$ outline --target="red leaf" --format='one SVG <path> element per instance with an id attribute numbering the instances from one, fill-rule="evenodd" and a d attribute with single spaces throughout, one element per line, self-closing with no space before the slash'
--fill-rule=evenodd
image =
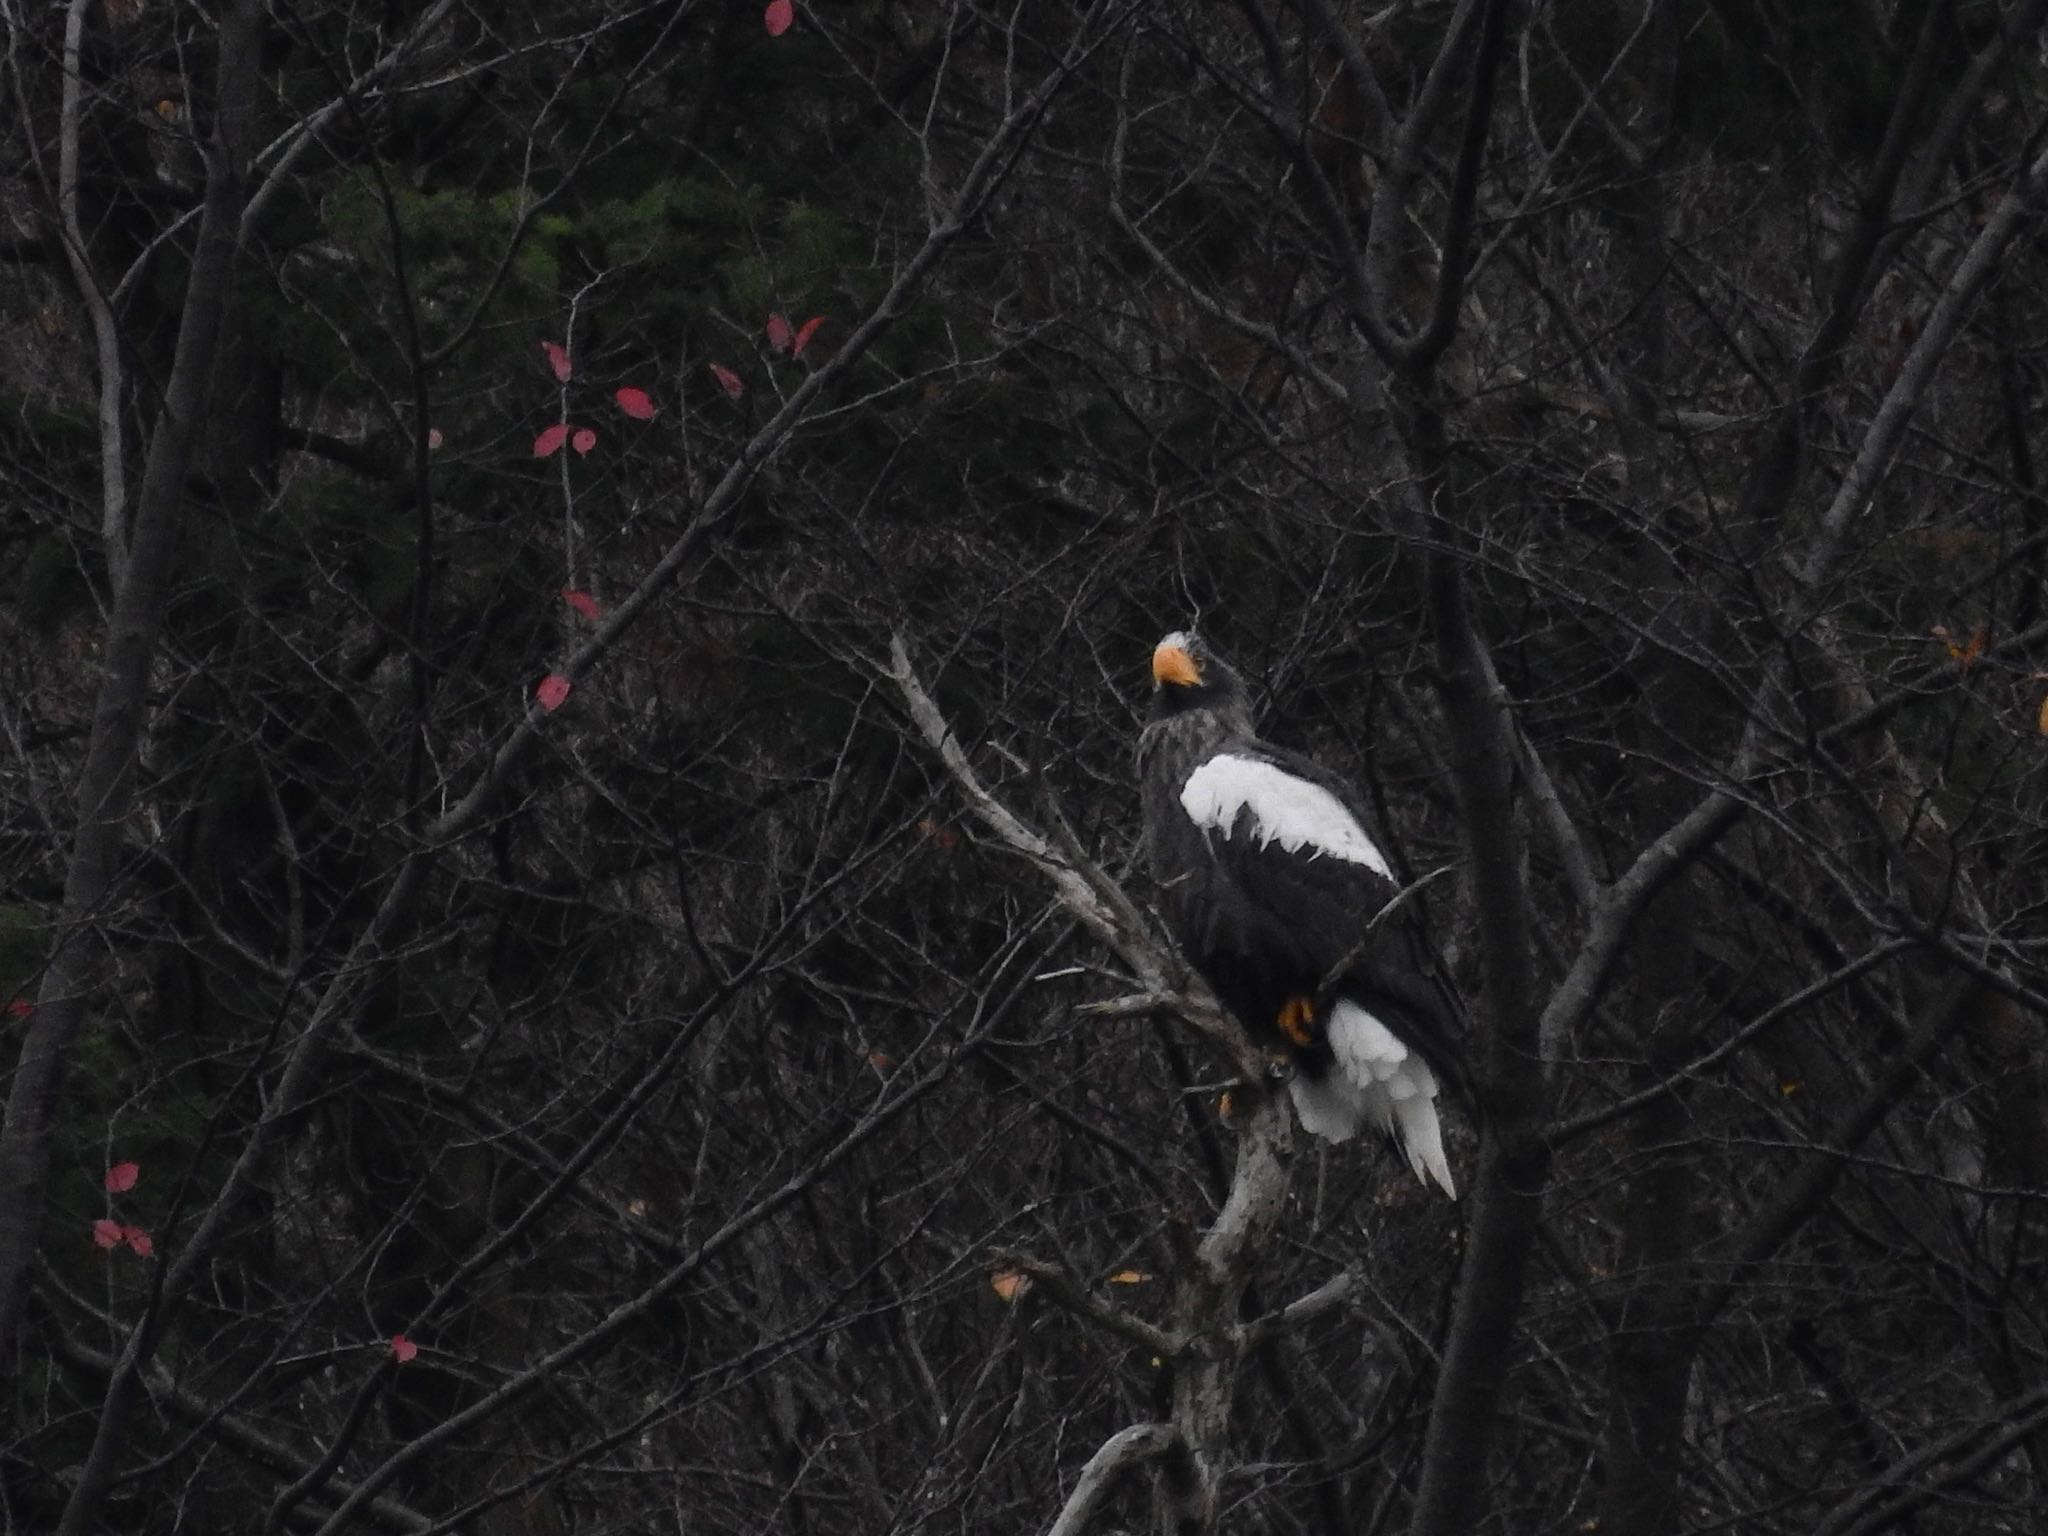
<path id="1" fill-rule="evenodd" d="M 565 348 L 553 341 L 544 341 L 540 344 L 545 354 L 548 364 L 558 382 L 567 383 L 572 375 L 572 367 L 569 355 Z"/>
<path id="2" fill-rule="evenodd" d="M 550 673 L 537 684 L 535 692 L 536 699 L 544 711 L 553 712 L 566 700 L 572 691 L 572 684 L 559 674 Z"/>
<path id="3" fill-rule="evenodd" d="M 570 428 L 565 423 L 557 423 L 546 428 L 533 440 L 533 455 L 537 458 L 547 458 L 559 450 L 569 435 Z"/>
<path id="4" fill-rule="evenodd" d="M 123 1232 L 121 1224 L 105 1218 L 96 1221 L 91 1225 L 94 1244 L 102 1249 L 111 1249 L 121 1243 Z"/>
<path id="5" fill-rule="evenodd" d="M 780 352 L 789 350 L 792 343 L 792 331 L 788 320 L 779 313 L 770 313 L 765 328 L 767 339 L 773 351 Z"/>
<path id="6" fill-rule="evenodd" d="M 651 420 L 656 413 L 656 408 L 647 392 L 636 387 L 627 386 L 615 391 L 615 399 L 620 409 L 631 418 L 638 420 Z"/>
<path id="7" fill-rule="evenodd" d="M 770 37 L 781 37 L 794 22 L 794 0 L 771 0 L 764 12 L 764 25 Z"/>
<path id="8" fill-rule="evenodd" d="M 576 430 L 571 439 L 571 447 L 580 456 L 589 454 L 594 448 L 597 442 L 597 435 L 593 429 L 584 428 Z"/>
<path id="9" fill-rule="evenodd" d="M 560 593 L 561 597 L 574 611 L 587 620 L 594 623 L 600 619 L 600 608 L 595 599 L 588 593 L 579 589 L 564 587 Z"/>
<path id="10" fill-rule="evenodd" d="M 121 1236 L 133 1252 L 142 1257 L 150 1257 L 153 1253 L 153 1241 L 147 1232 L 137 1227 L 125 1226 L 121 1228 Z"/>
<path id="11" fill-rule="evenodd" d="M 808 319 L 795 334 L 791 351 L 793 357 L 801 357 L 805 349 L 819 328 L 824 322 L 825 316 L 815 316 Z"/>
<path id="12" fill-rule="evenodd" d="M 427 438 L 427 445 L 430 451 L 438 450 L 444 442 L 442 431 L 437 427 L 428 429 Z"/>
<path id="13" fill-rule="evenodd" d="M 27 999 L 14 999 L 9 1002 L 6 1010 L 9 1017 L 20 1019 L 29 1017 L 33 1014 L 35 1007 L 34 1001 Z"/>
<path id="14" fill-rule="evenodd" d="M 722 365 L 714 363 L 709 366 L 720 386 L 731 399 L 737 400 L 741 398 L 746 386 L 736 373 Z"/>
<path id="15" fill-rule="evenodd" d="M 389 1342 L 391 1353 L 400 1364 L 412 1361 L 418 1354 L 418 1345 L 402 1333 L 393 1335 Z"/>
<path id="16" fill-rule="evenodd" d="M 139 1176 L 139 1165 L 133 1161 L 124 1161 L 109 1167 L 104 1177 L 104 1188 L 111 1193 L 124 1193 L 134 1188 Z"/>

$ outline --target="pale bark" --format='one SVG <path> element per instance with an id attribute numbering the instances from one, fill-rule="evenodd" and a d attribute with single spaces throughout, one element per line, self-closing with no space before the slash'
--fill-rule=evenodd
<path id="1" fill-rule="evenodd" d="M 64 254 L 93 329 L 98 389 L 98 426 L 101 469 L 101 535 L 110 588 L 117 593 L 123 585 L 128 563 L 126 436 L 123 406 L 126 373 L 114 311 L 97 273 L 79 214 L 80 156 L 84 101 L 82 42 L 90 0 L 72 0 L 66 14 L 63 85 L 60 112 L 57 199 Z"/>
<path id="2" fill-rule="evenodd" d="M 1084 1536 L 1097 1509 L 1120 1474 L 1127 1469 L 1163 1454 L 1172 1444 L 1174 1432 L 1169 1426 L 1149 1423 L 1130 1426 L 1107 1439 L 1086 1464 L 1047 1536 Z"/>

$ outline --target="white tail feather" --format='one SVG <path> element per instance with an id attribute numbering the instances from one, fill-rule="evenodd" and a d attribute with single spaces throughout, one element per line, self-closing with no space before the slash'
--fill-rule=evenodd
<path id="1" fill-rule="evenodd" d="M 1339 999 L 1331 1009 L 1327 1036 L 1334 1058 L 1334 1069 L 1318 1079 L 1298 1071 L 1290 1082 L 1290 1094 L 1303 1128 L 1334 1143 L 1348 1140 L 1368 1121 L 1397 1139 L 1419 1180 L 1432 1180 L 1455 1200 L 1456 1192 L 1443 1144 L 1435 1103 L 1439 1087 L 1427 1063 L 1398 1040 L 1376 1017 L 1348 999 Z"/>
<path id="2" fill-rule="evenodd" d="M 1335 1071 L 1314 1079 L 1298 1069 L 1289 1082 L 1290 1095 L 1303 1128 L 1312 1134 L 1332 1142 L 1348 1141 L 1358 1131 L 1366 1113 L 1357 1087 Z"/>
<path id="3" fill-rule="evenodd" d="M 1399 1138 L 1418 1179 L 1431 1178 L 1452 1200 L 1458 1197 L 1442 1142 L 1441 1127 L 1433 1098 L 1418 1094 L 1395 1102 L 1394 1111 L 1400 1132 Z"/>

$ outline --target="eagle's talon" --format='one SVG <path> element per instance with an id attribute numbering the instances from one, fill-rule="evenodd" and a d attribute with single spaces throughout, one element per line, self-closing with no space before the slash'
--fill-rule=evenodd
<path id="1" fill-rule="evenodd" d="M 1298 995 L 1289 999 L 1280 1009 L 1277 1019 L 1278 1029 L 1298 1047 L 1307 1047 L 1313 1044 L 1315 1038 L 1312 1027 L 1317 1019 L 1312 999 Z"/>

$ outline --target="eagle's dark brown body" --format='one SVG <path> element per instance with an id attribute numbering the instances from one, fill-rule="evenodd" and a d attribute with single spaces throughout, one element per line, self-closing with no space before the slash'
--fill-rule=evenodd
<path id="1" fill-rule="evenodd" d="M 1432 978 L 1414 925 L 1401 912 L 1382 925 L 1373 921 L 1399 891 L 1346 786 L 1311 761 L 1261 741 L 1253 729 L 1244 685 L 1188 635 L 1172 635 L 1155 652 L 1155 703 L 1138 750 L 1148 856 L 1168 926 L 1190 961 L 1260 1042 L 1289 1052 L 1296 1069 L 1292 1095 L 1305 1126 L 1333 1140 L 1344 1140 L 1370 1121 L 1398 1134 L 1414 1165 L 1451 1189 L 1433 1103 L 1439 1078 L 1458 1076 L 1451 1008 Z M 1286 1011 L 1320 995 L 1339 968 L 1327 1007 L 1305 1022 Z"/>

